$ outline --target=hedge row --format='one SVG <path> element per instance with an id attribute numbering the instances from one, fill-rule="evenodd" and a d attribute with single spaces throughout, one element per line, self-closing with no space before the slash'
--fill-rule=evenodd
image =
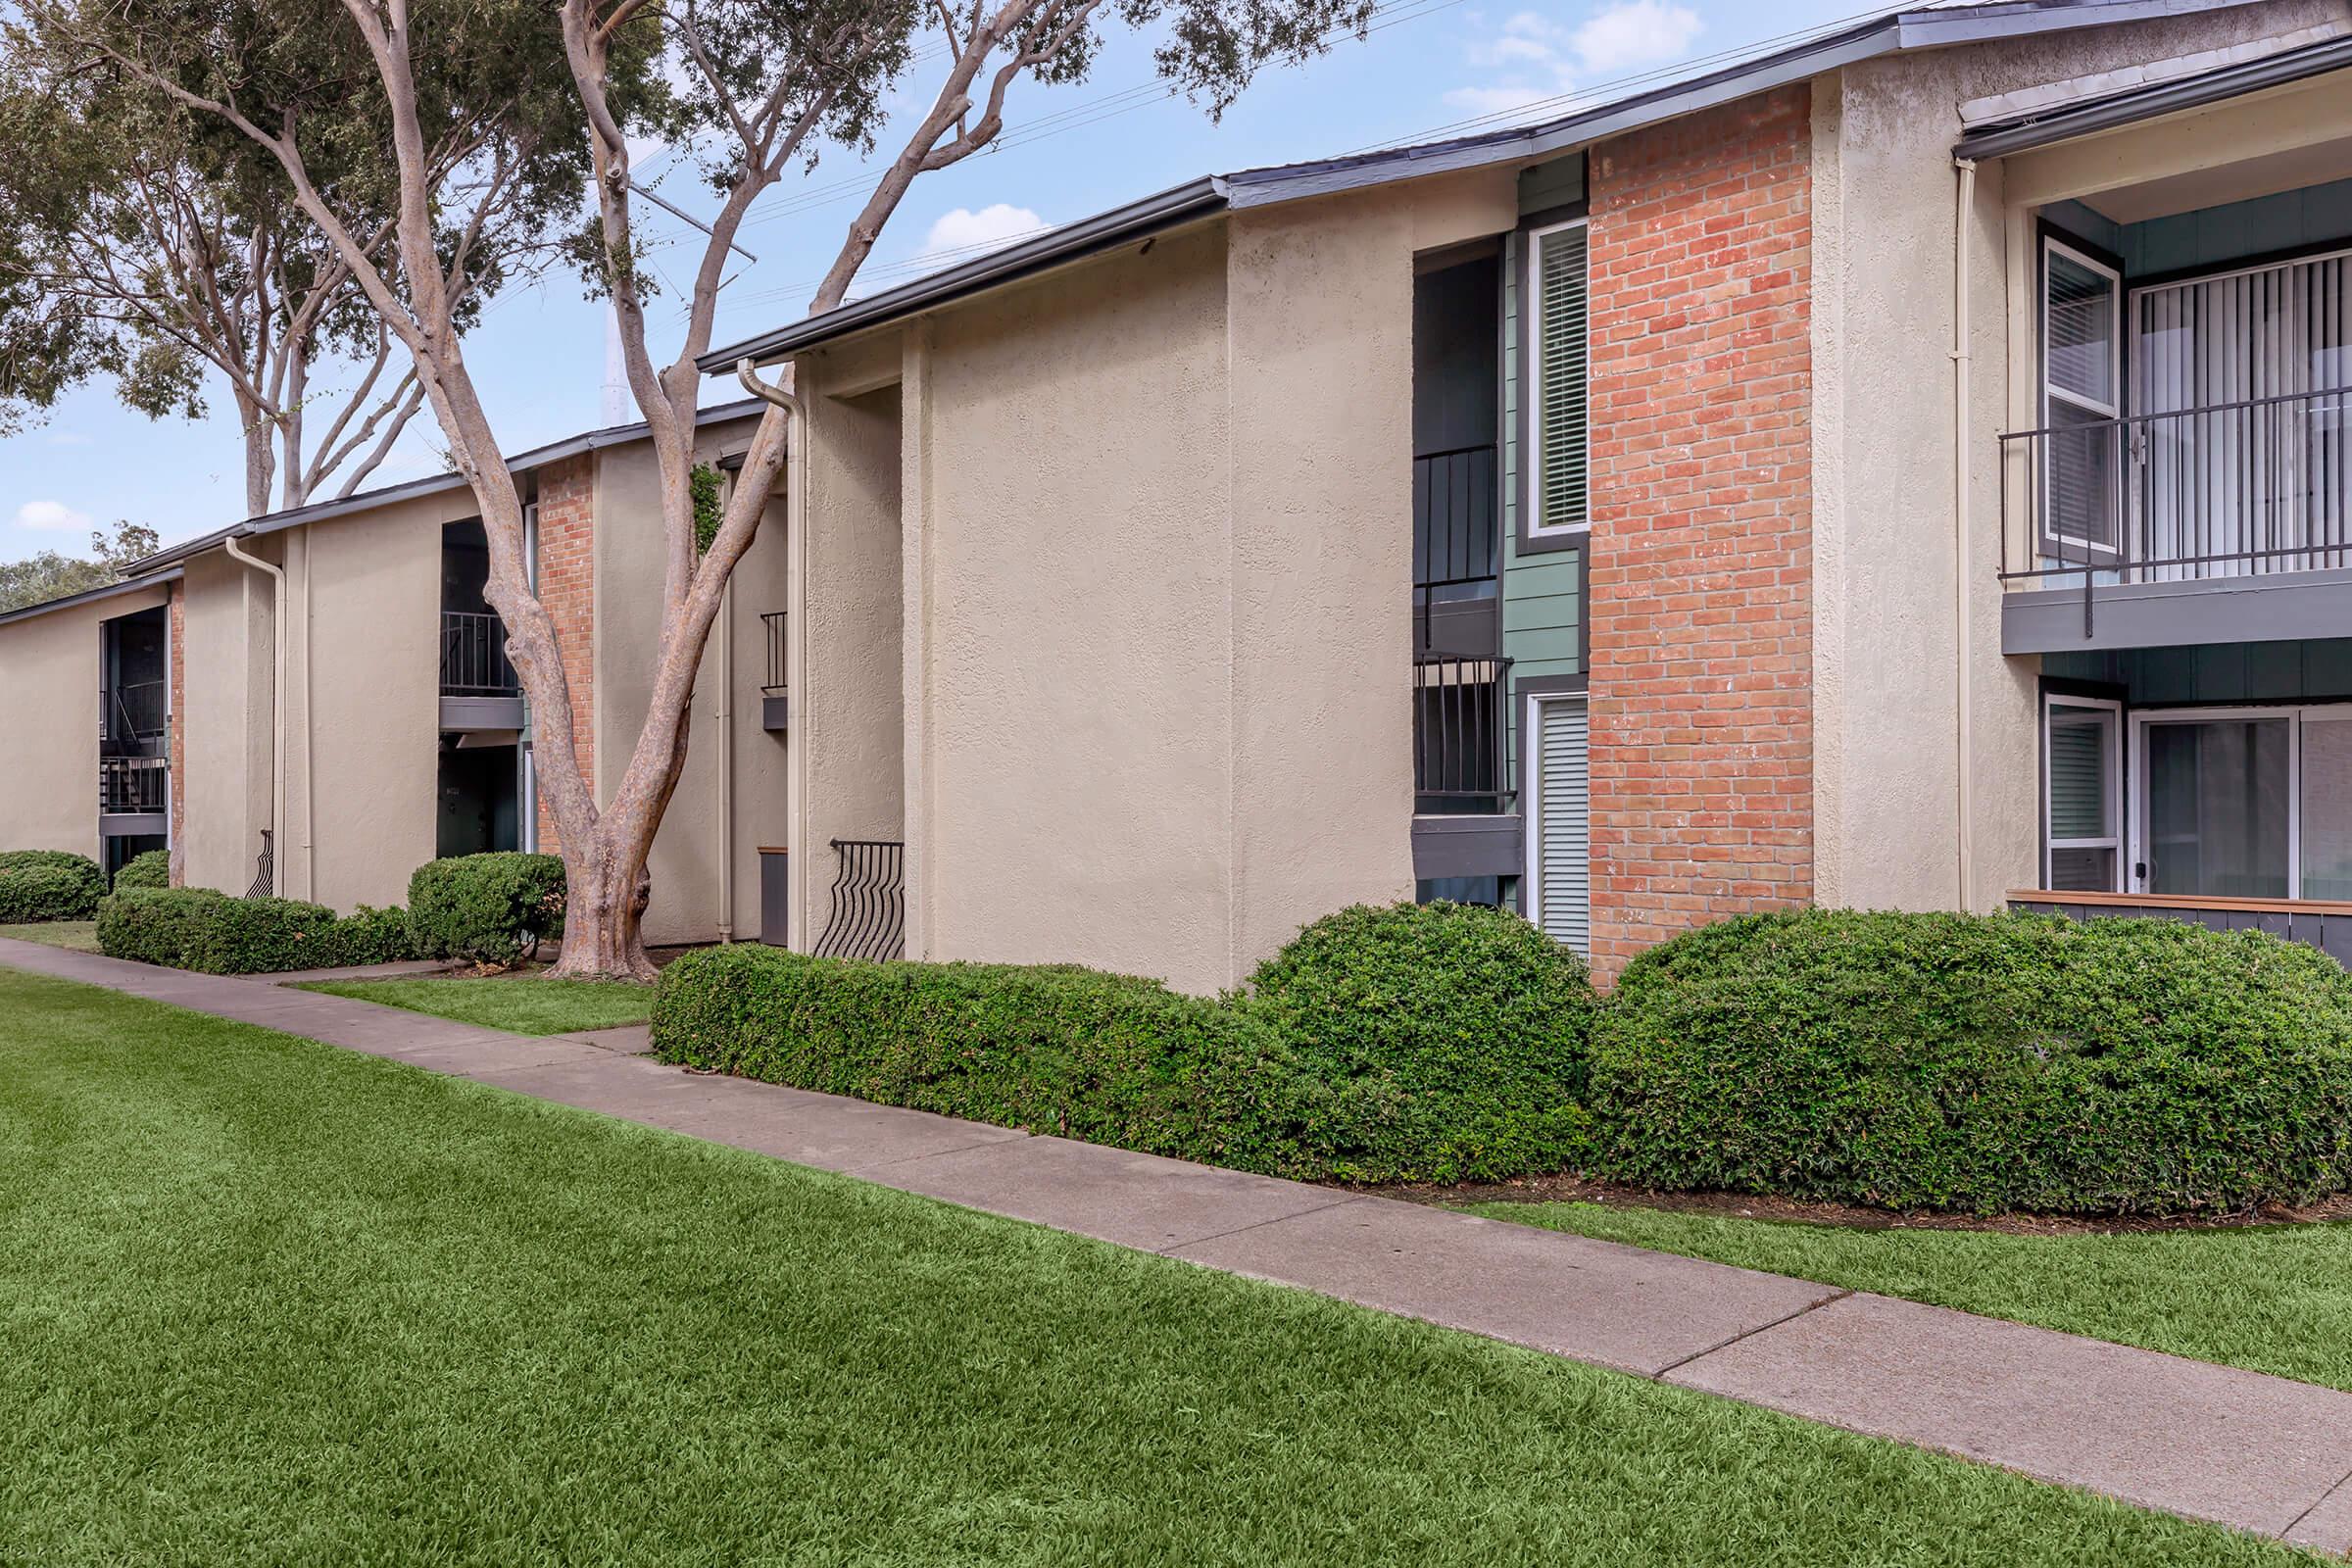
<path id="1" fill-rule="evenodd" d="M 170 886 L 171 873 L 169 852 L 161 850 L 150 850 L 138 854 L 125 862 L 115 874 L 114 887 L 117 892 L 132 888 L 162 888 Z"/>
<path id="2" fill-rule="evenodd" d="M 107 888 L 104 873 L 93 859 L 67 852 L 34 850 L 0 852 L 0 924 L 90 918 Z"/>
<path id="3" fill-rule="evenodd" d="M 1321 923 L 1258 972 L 1249 992 L 1217 1002 L 1178 995 L 1155 982 L 1075 968 L 824 960 L 750 945 L 692 953 L 664 970 L 655 1008 L 653 1043 L 662 1060 L 1037 1131 L 1269 1173 L 1355 1181 L 1459 1180 L 1557 1167 L 1581 1152 L 1584 1112 L 1558 1089 L 1576 1073 L 1593 1002 L 1582 963 L 1512 914 L 1457 905 L 1348 910 Z"/>
<path id="4" fill-rule="evenodd" d="M 2270 1202 L 2300 1203 L 2352 1186 L 2352 982 L 2333 960 L 2312 949 L 2255 932 L 2214 932 L 2178 921 L 1811 911 L 1734 918 L 1663 944 L 1630 963 L 1593 1036 L 1590 1087 L 1595 1173 L 1658 1188 L 1726 1190 L 1967 1212 L 2239 1213 Z"/>
<path id="5" fill-rule="evenodd" d="M 1463 1180 L 1575 1169 L 1663 1189 L 1713 1189 L 1970 1212 L 2237 1213 L 2352 1189 L 2352 978 L 2324 955 L 2257 933 L 2216 933 L 2175 922 L 1813 911 L 1740 918 L 1689 933 L 1636 959 L 1605 1005 L 1594 1001 L 1578 962 L 1507 913 L 1436 906 L 1348 910 L 1318 923 L 1219 1003 L 1176 996 L 1152 983 L 1077 970 L 819 960 L 754 947 L 697 953 L 665 970 L 654 1012 L 656 1053 L 674 1062 L 1253 1170 L 1343 1181 Z"/>
<path id="6" fill-rule="evenodd" d="M 102 952 L 111 956 L 214 974 L 265 973 L 306 968 L 361 965 L 399 960 L 415 956 L 403 910 L 361 907 L 351 916 L 340 916 L 322 906 L 285 899 L 231 897 L 209 889 L 132 888 L 113 894 L 99 905 L 97 934 Z"/>
<path id="7" fill-rule="evenodd" d="M 362 965 L 422 957 L 462 957 L 483 963 L 511 964 L 534 949 L 540 936 L 561 934 L 564 879 L 561 861 L 551 856 L 492 854 L 436 860 L 420 867 L 412 880 L 410 909 L 361 907 L 349 917 L 318 905 L 275 898 L 239 898 L 205 889 L 174 889 L 140 884 L 130 877 L 145 856 L 124 866 L 113 896 L 94 904 L 101 951 L 112 956 L 212 973 L 234 974 Z"/>

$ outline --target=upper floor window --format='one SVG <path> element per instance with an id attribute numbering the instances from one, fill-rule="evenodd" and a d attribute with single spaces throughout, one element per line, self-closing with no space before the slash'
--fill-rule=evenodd
<path id="1" fill-rule="evenodd" d="M 2073 560 L 2112 557 L 2119 549 L 2123 475 L 2121 281 L 2118 270 L 2052 237 L 2044 241 L 2042 423 L 2048 432 L 2043 486 L 2044 548 L 2050 554 Z"/>
<path id="2" fill-rule="evenodd" d="M 1531 467 L 1529 535 L 1534 538 L 1581 532 L 1589 528 L 1588 353 L 1587 229 L 1584 219 L 1533 230 L 1529 237 L 1530 342 L 1532 347 Z"/>

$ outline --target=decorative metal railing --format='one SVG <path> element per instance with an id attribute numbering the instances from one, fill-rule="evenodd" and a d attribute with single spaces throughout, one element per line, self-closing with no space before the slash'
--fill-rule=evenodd
<path id="1" fill-rule="evenodd" d="M 2130 583 L 2188 581 L 2352 566 L 2352 388 L 2339 387 L 2103 418 L 2086 418 L 2001 435 L 2002 581 L 2045 588 L 2082 588 L 2086 616 L 2097 588 Z"/>
<path id="2" fill-rule="evenodd" d="M 246 892 L 246 898 L 261 898 L 272 896 L 274 887 L 273 830 L 260 830 L 261 850 L 257 858 L 256 874 Z"/>
<path id="3" fill-rule="evenodd" d="M 1458 608 L 1474 601 L 1481 586 L 1495 584 L 1501 566 L 1496 448 L 1491 444 L 1417 456 L 1413 462 L 1415 651 L 1427 653 L 1444 641 L 1442 623 L 1449 606 Z M 1451 652 L 1490 652 L 1489 648 L 1455 649 Z"/>
<path id="4" fill-rule="evenodd" d="M 507 633 L 498 614 L 444 611 L 441 615 L 440 690 L 446 696 L 513 696 L 520 693 L 519 682 L 506 652 Z"/>
<path id="5" fill-rule="evenodd" d="M 1424 812 L 1503 811 L 1517 792 L 1509 775 L 1507 749 L 1510 660 L 1498 658 L 1424 657 L 1413 667 L 1414 757 L 1416 810 Z"/>
<path id="6" fill-rule="evenodd" d="M 831 840 L 837 862 L 828 924 L 812 950 L 815 956 L 881 960 L 900 958 L 904 953 L 905 913 L 905 845 L 901 841 Z"/>
<path id="7" fill-rule="evenodd" d="M 167 809 L 170 760 L 159 757 L 101 757 L 99 770 L 100 811 L 107 814 L 160 813 Z"/>
<path id="8" fill-rule="evenodd" d="M 765 669 L 762 690 L 764 695 L 777 696 L 785 693 L 787 686 L 786 612 L 764 612 L 760 617 L 763 627 L 765 654 Z"/>

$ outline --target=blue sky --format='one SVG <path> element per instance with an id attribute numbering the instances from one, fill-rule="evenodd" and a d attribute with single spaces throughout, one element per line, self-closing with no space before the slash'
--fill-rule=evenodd
<path id="1" fill-rule="evenodd" d="M 1389 0 L 1366 41 L 1345 41 L 1301 69 L 1269 71 L 1218 124 L 1184 100 L 1152 91 L 1148 39 L 1119 39 L 1086 84 L 1012 93 L 1004 147 L 917 180 L 859 278 L 867 293 L 977 253 L 977 247 L 1078 218 L 1208 172 L 1326 156 L 1451 131 L 1477 117 L 1542 116 L 1562 94 L 1590 92 L 1645 73 L 1692 69 L 1709 57 L 1863 12 L 1863 0 L 1559 0 L 1524 7 L 1483 0 Z M 241 447 L 223 397 L 207 421 L 151 421 L 122 408 L 103 383 L 66 398 L 47 420 L 0 444 L 0 561 L 51 548 L 80 554 L 90 525 L 124 517 L 154 525 L 168 543 L 236 520 L 242 512 Z M 571 277 L 557 274 L 499 299 L 469 342 L 468 355 L 505 447 L 514 452 L 604 422 L 605 316 Z M 860 196 L 858 162 L 837 154 L 766 197 L 740 241 L 759 261 L 743 264 L 722 296 L 719 343 L 797 318 L 826 268 Z M 421 414 L 371 486 L 443 470 L 438 428 Z M 689 211 L 707 201 L 683 169 L 655 187 Z M 654 258 L 681 275 L 700 252 L 681 243 Z M 674 311 L 656 310 L 655 321 L 674 326 Z M 638 160 L 660 176 L 664 157 Z"/>

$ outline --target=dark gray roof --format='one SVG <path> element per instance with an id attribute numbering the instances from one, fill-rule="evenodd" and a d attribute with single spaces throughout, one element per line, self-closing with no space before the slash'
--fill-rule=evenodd
<path id="1" fill-rule="evenodd" d="M 170 569 L 150 572 L 119 582 L 0 612 L 0 625 L 117 597 L 163 585 L 181 577 L 182 571 L 174 567 Z"/>
<path id="2" fill-rule="evenodd" d="M 2321 42 L 2164 82 L 2051 108 L 2000 122 L 1973 126 L 1954 148 L 1955 156 L 1972 159 L 2003 156 L 2299 81 L 2330 72 L 2352 68 L 2352 35 Z"/>
<path id="3" fill-rule="evenodd" d="M 714 351 L 697 362 L 706 374 L 724 371 L 746 357 L 760 364 L 1006 283 L 1161 229 L 1223 212 L 1500 163 L 1532 162 L 1882 55 L 2232 8 L 2257 0 L 1926 0 L 1771 47 L 1713 71 L 1590 106 L 1551 121 L 1446 140 L 1204 177 L 919 279 Z"/>
<path id="4" fill-rule="evenodd" d="M 218 546 L 226 537 L 249 537 L 378 508 L 418 497 L 467 488 L 468 481 L 453 471 L 293 509 L 254 516 L 170 548 L 133 564 L 143 570 L 188 559 Z M 644 439 L 650 426 L 643 421 L 581 433 L 508 458 L 509 468 L 521 471 L 588 452 Z M 763 412 L 764 405 L 756 399 L 747 399 L 699 411 L 700 424 L 723 422 Z"/>

